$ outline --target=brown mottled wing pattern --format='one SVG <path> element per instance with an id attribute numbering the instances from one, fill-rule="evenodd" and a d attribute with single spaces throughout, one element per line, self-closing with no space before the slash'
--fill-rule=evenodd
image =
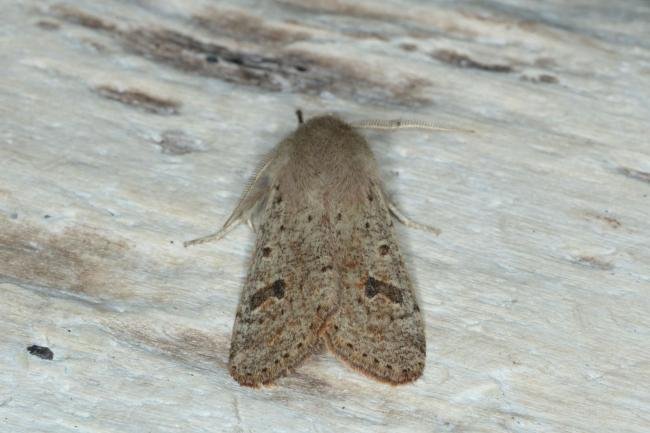
<path id="1" fill-rule="evenodd" d="M 322 205 L 303 203 L 288 210 L 287 197 L 283 198 L 281 184 L 272 185 L 263 206 L 254 255 L 237 311 L 232 335 L 229 367 L 231 375 L 242 385 L 255 386 L 269 383 L 282 376 L 289 370 L 298 366 L 320 343 L 319 333 L 335 308 L 338 286 L 334 281 L 331 246 L 327 241 L 325 214 Z"/>
<path id="2" fill-rule="evenodd" d="M 366 202 L 352 212 L 341 209 L 336 215 L 334 224 L 338 241 L 337 265 L 342 279 L 339 295 L 339 307 L 329 322 L 325 335 L 328 346 L 336 355 L 351 366 L 376 379 L 395 384 L 408 382 L 417 379 L 422 373 L 425 361 L 425 337 L 422 317 L 395 237 L 391 215 L 380 186 L 372 183 L 367 191 Z"/>

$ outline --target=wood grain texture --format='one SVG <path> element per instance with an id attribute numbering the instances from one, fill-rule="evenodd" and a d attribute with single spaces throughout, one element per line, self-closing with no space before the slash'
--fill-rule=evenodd
<path id="1" fill-rule="evenodd" d="M 643 433 L 650 424 L 650 363 L 646 352 L 650 335 L 650 128 L 650 5 L 645 1 L 534 2 L 530 0 L 490 2 L 298 0 L 210 2 L 200 1 L 28 1 L 1 1 L 0 60 L 0 428 L 3 432 L 52 432 L 205 431 L 265 432 L 304 431 L 606 432 Z M 477 133 L 367 132 L 387 188 L 407 216 L 442 229 L 439 238 L 397 225 L 397 236 L 418 297 L 426 330 L 427 361 L 423 376 L 411 385 L 391 387 L 357 375 L 323 352 L 271 388 L 253 390 L 240 387 L 226 370 L 232 323 L 255 236 L 243 226 L 218 243 L 183 249 L 182 241 L 216 230 L 236 204 L 238 195 L 264 154 L 295 127 L 294 108 L 302 107 L 307 117 L 332 111 L 349 121 L 370 118 L 412 118 L 472 129 Z M 53 359 L 42 359 L 26 350 L 33 345 L 51 349 Z"/>

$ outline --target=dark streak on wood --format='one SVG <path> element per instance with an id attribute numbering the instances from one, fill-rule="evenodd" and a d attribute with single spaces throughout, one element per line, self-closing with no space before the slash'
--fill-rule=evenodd
<path id="1" fill-rule="evenodd" d="M 357 59 L 352 60 L 336 56 L 326 56 L 307 50 L 273 50 L 267 47 L 264 54 L 247 49 L 233 49 L 221 43 L 203 41 L 182 32 L 165 28 L 123 27 L 74 8 L 66 6 L 53 9 L 60 19 L 92 29 L 106 32 L 117 40 L 127 51 L 182 71 L 220 79 L 233 83 L 258 87 L 270 91 L 290 91 L 318 96 L 325 91 L 351 98 L 392 104 L 416 106 L 430 103 L 429 99 L 422 96 L 422 89 L 431 84 L 425 77 L 405 77 L 400 80 L 382 81 L 375 78 L 375 74 L 370 73 L 370 66 L 362 63 Z"/>
<path id="2" fill-rule="evenodd" d="M 597 257 L 591 256 L 580 256 L 575 259 L 577 264 L 601 270 L 606 270 L 608 271 L 613 269 L 615 267 L 610 263 L 605 261 Z"/>
<path id="3" fill-rule="evenodd" d="M 626 167 L 619 167 L 617 170 L 618 173 L 630 178 L 637 180 L 639 180 L 643 182 L 650 183 L 650 173 Z"/>
<path id="4" fill-rule="evenodd" d="M 52 10 L 55 14 L 66 21 L 78 24 L 85 27 L 93 29 L 109 31 L 116 31 L 116 25 L 108 22 L 100 18 L 82 11 L 79 9 L 65 5 L 57 5 L 52 8 Z"/>
<path id="5" fill-rule="evenodd" d="M 114 100 L 130 106 L 138 108 L 150 113 L 172 115 L 178 114 L 181 104 L 176 101 L 151 95 L 136 89 L 131 89 L 121 90 L 105 84 L 94 89 L 98 94 L 108 99 Z"/>
<path id="6" fill-rule="evenodd" d="M 463 68 L 474 69 L 491 72 L 505 73 L 512 72 L 512 67 L 508 65 L 496 64 L 488 64 L 479 62 L 474 60 L 467 55 L 458 53 L 450 50 L 446 50 L 438 50 L 432 53 L 432 57 L 442 62 L 458 67 Z"/>

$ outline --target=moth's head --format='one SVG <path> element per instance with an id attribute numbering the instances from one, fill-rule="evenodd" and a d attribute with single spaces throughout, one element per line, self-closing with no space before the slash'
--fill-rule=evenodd
<path id="1" fill-rule="evenodd" d="M 339 118 L 333 115 L 324 115 L 311 118 L 300 124 L 298 128 L 293 135 L 294 139 L 301 148 L 307 149 L 311 149 L 315 152 L 323 152 L 347 149 L 351 149 L 366 145 L 365 141 L 356 131 L 353 127 Z"/>
<path id="2" fill-rule="evenodd" d="M 324 163 L 329 160 L 338 162 L 343 159 L 352 157 L 360 153 L 365 155 L 369 150 L 367 143 L 363 137 L 350 125 L 334 115 L 322 115 L 307 120 L 299 125 L 297 129 L 291 136 L 288 144 L 298 151 L 305 160 L 320 161 Z"/>
<path id="3" fill-rule="evenodd" d="M 349 124 L 348 124 L 339 118 L 333 115 L 324 115 L 318 116 L 309 119 L 305 122 L 300 122 L 299 129 L 312 130 L 317 131 L 321 130 L 326 131 L 347 131 L 352 129 Z"/>

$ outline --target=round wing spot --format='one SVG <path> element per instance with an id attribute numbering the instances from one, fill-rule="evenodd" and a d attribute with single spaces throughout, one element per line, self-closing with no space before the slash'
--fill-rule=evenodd
<path id="1" fill-rule="evenodd" d="M 262 249 L 262 253 L 264 257 L 269 257 L 271 255 L 272 249 L 269 247 L 265 247 Z"/>
<path id="2" fill-rule="evenodd" d="M 380 255 L 384 256 L 388 254 L 390 250 L 389 246 L 385 244 L 383 244 L 379 246 L 379 251 Z"/>

